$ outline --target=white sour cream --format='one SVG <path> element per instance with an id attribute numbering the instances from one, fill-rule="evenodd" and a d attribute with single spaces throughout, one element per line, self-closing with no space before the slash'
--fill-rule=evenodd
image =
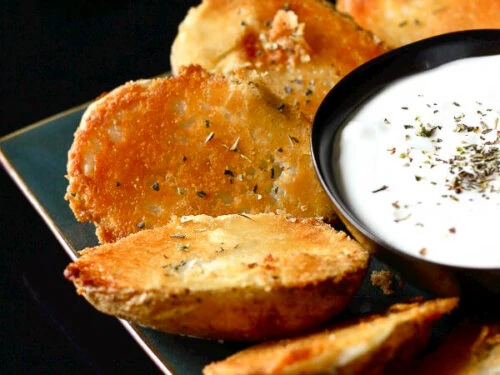
<path id="1" fill-rule="evenodd" d="M 423 73 L 419 73 L 394 82 L 365 103 L 348 121 L 335 140 L 335 175 L 347 204 L 368 229 L 393 246 L 409 254 L 443 264 L 481 268 L 500 267 L 500 55 L 470 58 L 456 61 Z"/>

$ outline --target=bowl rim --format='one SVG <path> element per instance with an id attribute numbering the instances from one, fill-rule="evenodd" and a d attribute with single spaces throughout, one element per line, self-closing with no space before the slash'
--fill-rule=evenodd
<path id="1" fill-rule="evenodd" d="M 449 62 L 464 58 L 496 55 L 500 54 L 500 29 L 479 29 L 448 33 L 428 38 L 400 47 L 377 57 L 359 66 L 340 80 L 326 96 L 320 105 L 313 120 L 310 141 L 311 152 L 315 171 L 321 184 L 333 203 L 336 210 L 344 224 L 353 226 L 360 234 L 377 248 L 408 260 L 459 270 L 492 271 L 500 272 L 500 266 L 488 267 L 449 264 L 444 262 L 416 256 L 398 249 L 369 230 L 350 209 L 344 201 L 333 176 L 333 164 L 332 160 L 334 141 L 338 132 L 344 125 L 348 117 L 364 103 L 389 84 L 401 78 L 438 67 Z"/>

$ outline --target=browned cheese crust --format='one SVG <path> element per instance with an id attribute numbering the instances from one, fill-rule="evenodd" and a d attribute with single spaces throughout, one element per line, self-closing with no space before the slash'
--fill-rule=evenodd
<path id="1" fill-rule="evenodd" d="M 260 344 L 240 352 L 224 360 L 207 365 L 202 372 L 206 375 L 249 375 L 306 374 L 310 375 L 321 374 L 354 375 L 358 374 L 369 375 L 380 374 L 394 362 L 403 361 L 413 356 L 424 347 L 428 339 L 432 323 L 452 310 L 457 304 L 457 299 L 441 299 L 419 303 L 397 305 L 384 316 L 376 316 L 347 325 L 333 328 L 301 337 Z"/>
<path id="2" fill-rule="evenodd" d="M 80 293 L 100 311 L 168 332 L 220 339 L 251 340 L 285 336 L 322 323 L 342 310 L 358 288 L 367 268 L 368 255 L 358 243 L 318 219 L 298 219 L 272 213 L 252 215 L 225 215 L 214 218 L 204 215 L 175 218 L 166 226 L 134 234 L 114 243 L 84 250 L 81 257 L 65 269 L 65 276 L 73 282 Z"/>
<path id="3" fill-rule="evenodd" d="M 389 45 L 393 47 L 397 47 L 429 37 L 449 32 L 472 29 L 495 28 L 500 28 L 500 7 L 498 1 L 486 0 L 472 0 L 468 1 L 462 0 L 337 0 L 337 9 L 352 16 L 356 22 L 364 28 L 371 31 Z"/>
<path id="4" fill-rule="evenodd" d="M 491 375 L 500 373 L 500 323 L 488 323 L 468 322 L 459 326 L 447 336 L 437 350 L 412 364 L 411 369 L 407 375 L 428 374 L 453 375 Z"/>
<path id="5" fill-rule="evenodd" d="M 385 48 L 368 33 L 362 30 L 349 18 L 339 14 L 329 2 L 320 0 L 268 0 L 264 1 L 242 0 L 205 0 L 197 7 L 191 9 L 180 26 L 178 34 L 171 51 L 171 65 L 175 75 L 182 65 L 199 64 L 207 70 L 226 73 L 240 68 L 238 74 L 260 80 L 287 103 L 300 104 L 300 108 L 311 119 L 325 95 L 339 79 L 364 62 L 384 52 Z"/>
<path id="6" fill-rule="evenodd" d="M 309 140 L 310 124 L 297 109 L 284 105 L 274 96 L 258 89 L 254 84 L 207 73 L 200 68 L 192 66 L 186 69 L 177 77 L 130 82 L 114 90 L 91 105 L 84 114 L 70 150 L 67 169 L 69 183 L 66 196 L 77 219 L 95 223 L 100 243 L 113 241 L 144 228 L 151 228 L 167 223 L 172 215 L 246 213 L 273 212 L 282 209 L 293 216 L 333 218 L 333 209 L 315 174 L 310 153 Z"/>

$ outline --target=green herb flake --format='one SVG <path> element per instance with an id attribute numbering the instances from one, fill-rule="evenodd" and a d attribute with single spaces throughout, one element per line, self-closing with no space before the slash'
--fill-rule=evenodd
<path id="1" fill-rule="evenodd" d="M 388 187 L 387 185 L 384 185 L 379 188 L 372 191 L 372 193 L 377 193 L 385 190 L 389 188 Z"/>
<path id="2" fill-rule="evenodd" d="M 171 269 L 175 271 L 178 271 L 187 264 L 187 261 L 185 260 L 183 260 L 178 263 L 171 265 L 170 266 Z"/>
<path id="3" fill-rule="evenodd" d="M 394 220 L 394 222 L 398 223 L 406 220 L 410 218 L 411 217 L 411 213 L 408 214 L 404 217 L 397 219 Z"/>
<path id="4" fill-rule="evenodd" d="M 418 130 L 417 128 L 416 135 L 419 136 L 429 138 L 433 136 L 438 128 L 440 127 L 436 126 L 435 126 L 428 128 L 421 124 L 420 124 Z"/>
<path id="5" fill-rule="evenodd" d="M 189 249 L 190 245 L 191 244 L 176 244 L 175 246 L 177 250 L 183 251 L 187 251 Z"/>
<path id="6" fill-rule="evenodd" d="M 238 215 L 245 218 L 249 220 L 256 221 L 253 219 L 247 215 L 243 213 L 239 213 Z"/>

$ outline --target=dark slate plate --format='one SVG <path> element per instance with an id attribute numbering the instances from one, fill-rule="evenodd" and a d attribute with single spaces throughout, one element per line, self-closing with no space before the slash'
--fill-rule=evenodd
<path id="1" fill-rule="evenodd" d="M 74 132 L 87 105 L 82 105 L 32 125 L 0 139 L 0 162 L 30 202 L 45 221 L 71 259 L 76 259 L 78 250 L 98 244 L 93 225 L 80 223 L 76 221 L 64 197 L 67 184 L 65 177 L 66 169 L 67 152 L 72 142 Z M 213 341 L 167 334 L 149 329 L 121 320 L 124 327 L 151 358 L 161 371 L 175 375 L 200 374 L 202 367 L 213 361 L 222 359 L 248 346 L 248 343 Z M 395 293 L 387 296 L 377 287 L 371 284 L 369 276 L 372 270 L 388 269 L 385 265 L 373 258 L 370 270 L 359 291 L 347 308 L 338 319 L 345 319 L 383 310 L 392 304 L 416 296 L 430 297 L 409 284 L 395 287 Z M 449 324 L 445 321 L 436 332 L 436 339 L 447 331 Z"/>

